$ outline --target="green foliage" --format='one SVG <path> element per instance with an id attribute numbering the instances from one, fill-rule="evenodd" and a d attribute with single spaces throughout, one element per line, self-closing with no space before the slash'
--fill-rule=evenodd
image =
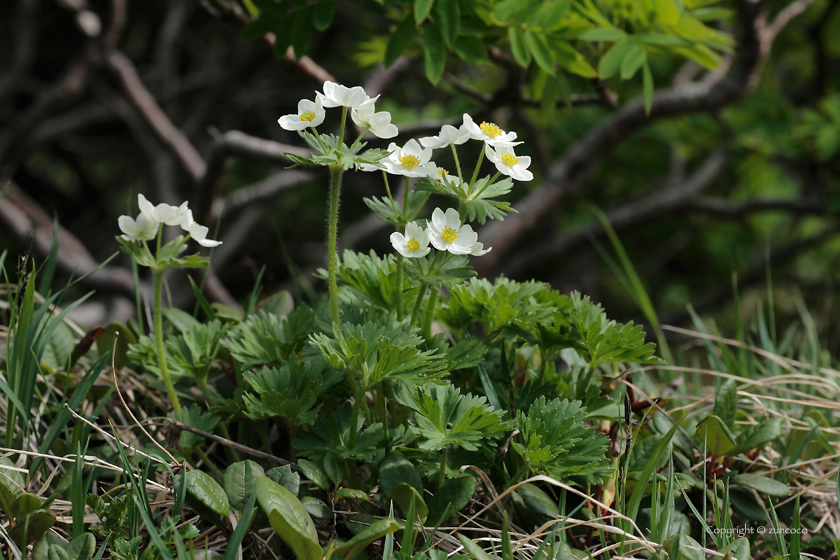
<path id="1" fill-rule="evenodd" d="M 415 184 L 418 191 L 454 197 L 463 202 L 466 208 L 469 220 L 484 224 L 487 219 L 503 220 L 507 213 L 514 211 L 509 202 L 490 200 L 508 194 L 513 187 L 513 181 L 509 178 L 490 183 L 491 177 L 485 177 L 477 180 L 470 190 L 469 184 L 452 182 L 440 179 L 423 178 Z"/>
<path id="2" fill-rule="evenodd" d="M 589 483 L 599 484 L 612 470 L 605 456 L 608 440 L 603 434 L 595 432 L 593 428 L 583 423 L 586 413 L 580 402 L 556 399 L 548 400 L 541 396 L 529 408 L 527 412 L 519 411 L 516 416 L 516 426 L 520 431 L 521 442 L 516 440 L 512 442 L 513 447 L 522 458 L 528 469 L 537 473 L 551 476 L 559 480 L 568 480 L 576 476 Z"/>
<path id="3" fill-rule="evenodd" d="M 228 350 L 235 359 L 242 363 L 243 368 L 248 369 L 260 363 L 280 367 L 289 359 L 300 352 L 313 325 L 314 312 L 308 306 L 300 306 L 285 316 L 261 311 L 251 316 L 228 332 L 226 337 L 221 340 L 221 345 Z"/>

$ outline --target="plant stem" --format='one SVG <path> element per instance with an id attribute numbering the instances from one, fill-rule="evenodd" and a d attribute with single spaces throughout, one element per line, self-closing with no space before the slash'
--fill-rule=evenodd
<path id="1" fill-rule="evenodd" d="M 347 107 L 342 107 L 342 115 L 339 138 L 338 147 L 339 152 L 343 152 L 343 141 L 345 132 L 346 124 L 346 120 L 348 109 Z"/>
<path id="2" fill-rule="evenodd" d="M 180 420 L 182 412 L 181 406 L 170 377 L 164 351 L 162 327 L 161 299 L 163 270 L 154 269 L 154 325 L 156 344 L 156 348 L 162 377 L 174 411 Z"/>
<path id="3" fill-rule="evenodd" d="M 402 256 L 398 254 L 396 256 L 396 290 L 394 298 L 394 304 L 396 308 L 397 320 L 400 321 L 403 319 L 402 299 L 403 285 L 403 277 Z"/>
<path id="4" fill-rule="evenodd" d="M 427 305 L 426 316 L 425 314 L 422 332 L 423 336 L 427 341 L 431 339 L 431 326 L 434 318 L 436 305 L 440 289 L 438 286 L 435 290 L 433 286 Z"/>
<path id="5" fill-rule="evenodd" d="M 353 150 L 356 146 L 362 139 L 368 131 L 370 129 L 370 125 L 368 125 L 357 138 L 349 148 L 349 152 L 353 153 Z"/>
<path id="6" fill-rule="evenodd" d="M 456 148 L 454 144 L 450 144 L 453 154 L 456 166 L 458 177 L 461 183 L 463 183 L 463 178 L 460 164 Z"/>
<path id="7" fill-rule="evenodd" d="M 447 449 L 448 448 L 444 447 L 441 452 L 440 465 L 438 481 L 438 490 L 444 486 L 446 478 L 446 469 L 447 453 Z"/>
<path id="8" fill-rule="evenodd" d="M 482 193 L 490 186 L 495 183 L 498 178 L 501 174 L 501 172 L 497 172 L 489 182 L 477 193 L 476 192 L 475 199 L 479 198 Z"/>
<path id="9" fill-rule="evenodd" d="M 385 186 L 388 198 L 391 204 L 395 217 L 398 213 L 397 208 L 390 189 L 389 184 L 387 177 L 387 173 L 383 170 L 382 172 Z"/>
<path id="10" fill-rule="evenodd" d="M 403 222 L 407 224 L 407 209 L 409 200 L 410 188 L 410 179 L 407 175 L 405 178 L 405 184 L 403 200 L 403 207 L 402 212 L 403 218 Z"/>
<path id="11" fill-rule="evenodd" d="M 330 189 L 330 198 L 328 232 L 328 277 L 331 315 L 333 323 L 339 323 L 339 313 L 337 279 L 337 255 L 336 248 L 337 238 L 338 216 L 341 182 L 344 169 L 339 165 L 333 165 L 329 167 L 331 172 Z"/>
<path id="12" fill-rule="evenodd" d="M 470 193 L 471 194 L 473 186 L 477 178 L 480 168 L 482 162 L 484 157 L 485 149 L 483 148 L 480 153 L 476 166 L 467 191 L 469 197 Z"/>
<path id="13" fill-rule="evenodd" d="M 423 299 L 425 295 L 428 285 L 425 283 L 421 283 L 412 313 L 410 321 L 410 324 L 416 326 L 422 304 Z"/>

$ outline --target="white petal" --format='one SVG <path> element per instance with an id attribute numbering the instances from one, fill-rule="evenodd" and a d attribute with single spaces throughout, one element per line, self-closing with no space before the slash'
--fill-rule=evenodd
<path id="1" fill-rule="evenodd" d="M 437 250 L 442 251 L 447 251 L 448 243 L 443 240 L 441 236 L 433 231 L 430 231 L 430 242 Z"/>
<path id="2" fill-rule="evenodd" d="M 436 149 L 443 148 L 450 144 L 438 137 L 425 137 L 419 139 L 420 144 L 425 148 Z"/>
<path id="3" fill-rule="evenodd" d="M 453 208 L 448 208 L 445 213 L 445 225 L 455 230 L 456 232 L 460 230 L 461 226 L 459 211 Z"/>
<path id="4" fill-rule="evenodd" d="M 283 116 L 278 119 L 278 123 L 283 129 L 291 131 L 297 131 L 302 130 L 310 126 L 311 122 L 300 120 L 298 115 L 289 114 Z"/>
<path id="5" fill-rule="evenodd" d="M 202 239 L 204 240 L 196 240 L 199 244 L 205 247 L 211 248 L 216 247 L 222 244 L 222 242 L 220 241 L 211 240 L 207 239 Z"/>
<path id="6" fill-rule="evenodd" d="M 446 217 L 443 211 L 439 208 L 435 208 L 432 214 L 430 227 L 434 227 L 429 233 L 435 233 L 439 234 L 446 225 Z"/>
<path id="7" fill-rule="evenodd" d="M 398 130 L 394 124 L 390 124 L 390 123 L 383 127 L 372 128 L 371 132 L 376 136 L 383 139 L 387 139 L 392 138 L 398 135 Z"/>
<path id="8" fill-rule="evenodd" d="M 151 218 L 154 210 L 154 205 L 146 199 L 143 194 L 138 193 L 138 205 L 141 213 L 145 214 Z"/>

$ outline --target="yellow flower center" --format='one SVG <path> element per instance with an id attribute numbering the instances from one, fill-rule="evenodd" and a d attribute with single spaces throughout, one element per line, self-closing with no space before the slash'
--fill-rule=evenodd
<path id="1" fill-rule="evenodd" d="M 501 154 L 501 158 L 502 163 L 509 167 L 512 167 L 518 163 L 519 158 L 509 152 Z"/>
<path id="2" fill-rule="evenodd" d="M 438 174 L 440 178 L 445 178 L 447 174 L 448 176 L 448 172 L 447 170 L 443 168 L 439 168 Z"/>
<path id="3" fill-rule="evenodd" d="M 409 250 L 413 252 L 418 250 L 420 247 L 420 243 L 416 240 L 417 239 L 412 237 L 407 243 L 407 246 Z"/>
<path id="4" fill-rule="evenodd" d="M 412 154 L 405 154 L 400 156 L 399 160 L 403 167 L 408 168 L 412 168 L 417 167 L 420 163 L 420 158 Z"/>
<path id="5" fill-rule="evenodd" d="M 448 226 L 445 226 L 442 231 L 441 238 L 448 243 L 452 243 L 458 238 L 458 234 L 456 230 Z"/>
<path id="6" fill-rule="evenodd" d="M 299 116 L 300 121 L 305 121 L 310 122 L 316 117 L 315 113 L 311 111 L 306 111 L 308 112 L 305 112 Z"/>
<path id="7" fill-rule="evenodd" d="M 492 138 L 496 138 L 496 137 L 504 134 L 504 131 L 497 125 L 493 123 L 483 122 L 480 126 L 481 131 L 486 135 Z"/>

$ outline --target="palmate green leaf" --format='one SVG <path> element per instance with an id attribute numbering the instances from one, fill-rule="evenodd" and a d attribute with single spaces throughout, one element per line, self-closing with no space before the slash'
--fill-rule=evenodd
<path id="1" fill-rule="evenodd" d="M 443 263 L 438 263 L 433 267 L 431 266 L 437 253 L 433 251 L 424 258 L 406 259 L 403 264 L 405 270 L 412 279 L 434 286 L 442 285 L 451 290 L 464 284 L 465 280 L 476 275 L 474 271 L 468 264 L 468 257 L 463 255 L 456 255 L 446 254 Z"/>
<path id="2" fill-rule="evenodd" d="M 546 284 L 533 281 L 519 283 L 503 277 L 498 277 L 492 283 L 485 279 L 471 279 L 468 283 L 450 290 L 450 300 L 441 308 L 441 316 L 446 324 L 453 328 L 462 328 L 477 320 L 483 325 L 486 339 L 496 336 L 501 328 L 507 325 L 514 325 L 527 330 L 535 330 L 540 322 L 550 321 L 554 313 L 560 308 L 568 305 L 566 296 L 562 296 Z"/>
<path id="3" fill-rule="evenodd" d="M 445 354 L 448 364 L 446 370 L 453 371 L 470 368 L 475 366 L 482 362 L 487 353 L 488 349 L 486 345 L 481 341 L 476 339 L 469 339 L 460 341 L 447 349 Z"/>
<path id="4" fill-rule="evenodd" d="M 116 239 L 119 244 L 122 251 L 131 255 L 134 261 L 141 266 L 151 267 L 155 266 L 156 262 L 154 257 L 149 250 L 147 245 L 141 241 L 129 241 L 124 239 L 120 236 L 116 236 Z"/>
<path id="5" fill-rule="evenodd" d="M 253 314 L 230 330 L 225 338 L 221 339 L 221 345 L 229 350 L 232 356 L 243 364 L 244 369 L 249 369 L 255 365 L 266 364 L 281 366 L 289 357 L 301 351 L 314 322 L 314 314 L 309 307 L 302 305 L 286 315 L 281 316 L 263 311 Z"/>
<path id="6" fill-rule="evenodd" d="M 606 457 L 609 440 L 603 433 L 596 432 L 594 428 L 583 423 L 586 412 L 579 401 L 572 401 L 556 399 L 547 401 L 545 397 L 540 397 L 529 407 L 527 414 L 520 410 L 516 417 L 516 426 L 520 431 L 520 436 L 514 439 L 513 446 L 530 470 L 553 477 L 563 482 L 573 477 L 579 477 L 591 484 L 599 484 L 612 470 Z"/>
<path id="7" fill-rule="evenodd" d="M 659 364 L 663 362 L 654 355 L 655 343 L 645 343 L 645 334 L 641 326 L 634 326 L 632 322 L 625 324 L 619 324 L 607 318 L 600 305 L 593 304 L 588 297 L 581 297 L 580 293 L 574 291 L 571 295 L 573 306 L 571 314 L 572 325 L 580 333 L 587 360 L 591 368 L 595 368 L 603 364 L 613 362 L 627 362 Z"/>
<path id="8" fill-rule="evenodd" d="M 486 398 L 467 394 L 462 395 L 459 389 L 451 385 L 428 384 L 414 389 L 401 385 L 394 394 L 397 402 L 415 411 L 416 416 L 411 430 L 426 439 L 418 445 L 422 449 L 437 451 L 451 445 L 458 445 L 473 452 L 479 448 L 478 443 L 484 439 L 497 437 L 510 429 L 511 423 L 502 419 L 502 411 L 495 410 L 487 402 Z"/>
<path id="9" fill-rule="evenodd" d="M 337 271 L 339 285 L 345 286 L 351 290 L 356 297 L 344 290 L 339 293 L 342 303 L 349 307 L 372 306 L 382 310 L 396 312 L 397 291 L 402 290 L 402 315 L 410 315 L 413 299 L 418 289 L 415 283 L 403 276 L 401 286 L 397 286 L 398 277 L 396 255 L 378 257 L 373 250 L 367 255 L 347 250 L 343 254 L 342 260 Z M 326 280 L 328 271 L 319 268 L 317 276 Z"/>
<path id="10" fill-rule="evenodd" d="M 203 431 L 212 433 L 213 430 L 219 422 L 219 418 L 196 404 L 182 408 L 182 413 L 178 420 L 187 425 Z M 183 453 L 188 453 L 200 444 L 204 444 L 204 437 L 186 430 L 182 430 L 179 437 L 179 447 Z"/>
<path id="11" fill-rule="evenodd" d="M 332 367 L 353 376 L 363 392 L 385 379 L 394 379 L 413 386 L 445 375 L 446 359 L 435 350 L 423 351 L 417 347 L 424 342 L 407 320 L 397 322 L 393 314 L 382 318 L 381 324 L 371 320 L 360 326 L 348 323 L 332 325 L 332 336 L 326 333 L 310 334 L 310 341 L 322 354 L 324 358 Z"/>
<path id="12" fill-rule="evenodd" d="M 250 386 L 252 392 L 244 392 L 243 399 L 247 410 L 246 415 L 253 419 L 261 419 L 277 417 L 283 417 L 294 423 L 311 424 L 315 419 L 321 406 L 317 402 L 319 396 L 340 381 L 341 373 L 329 367 L 320 357 L 312 358 L 299 362 L 294 357 L 284 363 L 280 369 L 264 367 L 257 373 L 246 371 L 243 375 Z"/>
<path id="13" fill-rule="evenodd" d="M 343 463 L 344 459 L 353 458 L 361 461 L 378 463 L 385 454 L 381 444 L 384 438 L 383 424 L 375 423 L 358 432 L 355 443 L 350 446 L 351 432 L 353 427 L 351 406 L 347 402 L 340 405 L 331 409 L 330 414 L 319 414 L 314 423 L 308 431 L 299 431 L 293 443 L 299 454 L 308 458 L 325 471 L 330 472 L 330 461 Z M 355 420 L 356 430 L 360 427 L 364 419 L 364 412 L 360 410 Z"/>
<path id="14" fill-rule="evenodd" d="M 507 213 L 515 210 L 511 208 L 510 203 L 506 202 L 489 200 L 509 193 L 513 185 L 512 179 L 508 178 L 498 181 L 487 186 L 491 178 L 489 176 L 478 180 L 474 185 L 470 193 L 467 192 L 468 184 L 435 180 L 428 178 L 421 179 L 416 185 L 417 191 L 439 194 L 456 198 L 465 203 L 470 221 L 478 221 L 483 225 L 487 218 L 503 220 Z"/>
<path id="15" fill-rule="evenodd" d="M 368 208 L 374 212 L 379 219 L 393 224 L 397 226 L 403 226 L 407 223 L 414 220 L 419 213 L 423 209 L 430 195 L 417 189 L 409 193 L 407 204 L 404 212 L 400 201 L 393 200 L 393 202 L 386 197 L 367 197 L 363 199 Z"/>

